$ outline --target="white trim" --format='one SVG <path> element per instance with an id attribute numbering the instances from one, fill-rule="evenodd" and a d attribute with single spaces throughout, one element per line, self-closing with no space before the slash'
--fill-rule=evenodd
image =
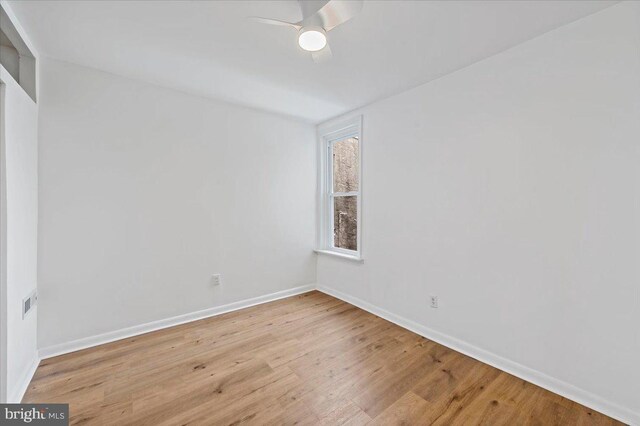
<path id="1" fill-rule="evenodd" d="M 147 323 L 80 339 L 39 349 L 39 355 L 41 359 L 45 359 L 108 343 L 119 340 L 162 329 L 234 311 L 304 293 L 314 290 L 316 285 L 310 284 L 228 304 Z"/>
<path id="2" fill-rule="evenodd" d="M 317 286 L 317 290 L 342 300 L 398 325 L 424 337 L 520 378 L 571 400 L 593 409 L 622 422 L 633 425 L 640 425 L 640 414 L 622 406 L 606 400 L 601 397 L 570 384 L 475 346 L 448 335 L 444 334 L 385 310 L 365 301 L 325 286 Z"/>
<path id="3" fill-rule="evenodd" d="M 365 260 L 361 257 L 357 256 L 332 250 L 314 250 L 315 253 L 320 254 L 332 256 L 362 263 Z"/>
<path id="4" fill-rule="evenodd" d="M 363 217 L 362 211 L 363 181 L 363 116 L 359 115 L 332 125 L 321 125 L 317 127 L 319 148 L 318 165 L 318 219 L 317 252 L 334 252 L 358 259 L 363 257 L 362 241 Z M 331 156 L 331 149 L 334 142 L 353 136 L 358 136 L 359 164 L 358 191 L 333 193 L 332 180 L 333 174 Z M 343 196 L 357 196 L 357 251 L 342 249 L 333 246 L 333 240 L 330 236 L 333 229 L 333 198 Z"/>
<path id="5" fill-rule="evenodd" d="M 36 356 L 33 358 L 31 363 L 28 368 L 20 379 L 16 388 L 11 391 L 10 389 L 7 401 L 7 403 L 21 403 L 23 398 L 34 375 L 40 362 L 40 358 Z"/>
<path id="6" fill-rule="evenodd" d="M 3 75 L 2 70 L 4 69 L 0 64 L 0 403 L 6 402 L 8 397 L 7 370 L 8 370 L 7 357 L 7 337 L 8 333 L 7 318 L 7 273 L 6 262 L 7 245 L 6 196 L 6 168 L 5 161 L 6 155 L 4 135 L 5 131 L 4 115 L 5 107 L 5 97 L 6 85 L 3 80 Z"/>

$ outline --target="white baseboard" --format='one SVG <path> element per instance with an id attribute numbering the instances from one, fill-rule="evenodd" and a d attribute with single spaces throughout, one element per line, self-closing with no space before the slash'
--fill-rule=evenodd
<path id="1" fill-rule="evenodd" d="M 39 349 L 39 357 L 43 359 L 65 354 L 107 343 L 162 329 L 194 321 L 277 300 L 311 291 L 315 289 L 315 284 L 309 284 L 257 297 L 173 317 L 109 332 L 43 348 Z"/>
<path id="2" fill-rule="evenodd" d="M 19 403 L 21 402 L 28 387 L 32 379 L 39 364 L 40 360 L 37 356 L 34 356 L 28 368 L 24 372 L 17 386 L 13 389 L 9 390 L 7 397 L 7 403 Z"/>
<path id="3" fill-rule="evenodd" d="M 616 419 L 625 423 L 633 425 L 640 425 L 640 414 L 577 387 L 515 362 L 455 338 L 436 331 L 413 321 L 392 313 L 360 299 L 331 288 L 318 285 L 317 290 L 347 302 L 380 317 L 422 336 L 522 379 Z"/>

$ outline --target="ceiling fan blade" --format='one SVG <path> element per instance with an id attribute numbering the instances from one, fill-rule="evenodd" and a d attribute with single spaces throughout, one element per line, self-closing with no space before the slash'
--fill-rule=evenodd
<path id="1" fill-rule="evenodd" d="M 272 25 L 283 26 L 287 26 L 292 27 L 298 30 L 302 27 L 296 23 L 292 23 L 284 21 L 274 19 L 259 17 L 249 17 L 249 19 L 255 22 Z"/>
<path id="2" fill-rule="evenodd" d="M 313 15 L 325 6 L 331 0 L 298 0 L 298 2 L 302 12 L 303 20 L 307 19 Z"/>
<path id="3" fill-rule="evenodd" d="M 321 25 L 327 32 L 339 25 L 351 19 L 359 13 L 363 5 L 363 0 L 330 0 L 312 16 L 306 18 L 301 22 L 302 26 L 309 25 Z"/>
<path id="4" fill-rule="evenodd" d="M 312 52 L 312 58 L 315 63 L 322 63 L 326 62 L 332 58 L 332 52 L 329 46 L 329 44 L 327 44 L 324 48 L 318 51 L 314 52 Z"/>

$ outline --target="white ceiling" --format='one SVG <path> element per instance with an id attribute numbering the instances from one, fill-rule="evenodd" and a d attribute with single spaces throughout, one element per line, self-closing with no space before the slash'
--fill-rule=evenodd
<path id="1" fill-rule="evenodd" d="M 294 21 L 301 19 L 298 3 L 292 1 L 11 1 L 10 5 L 40 53 L 46 56 L 95 68 L 200 95 L 294 116 L 313 122 L 318 122 L 437 78 L 546 32 L 612 5 L 613 1 L 378 1 L 368 0 L 357 17 L 328 34 L 334 57 L 329 62 L 318 64 L 297 47 L 295 29 L 263 25 L 247 20 L 247 16 L 262 16 Z"/>

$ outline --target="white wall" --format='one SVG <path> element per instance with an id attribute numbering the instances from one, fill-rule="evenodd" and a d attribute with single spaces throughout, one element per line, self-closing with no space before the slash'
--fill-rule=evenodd
<path id="1" fill-rule="evenodd" d="M 39 248 L 40 309 L 38 337 L 41 348 L 299 286 L 314 283 L 316 274 L 314 257 L 315 189 L 315 127 L 289 119 L 192 96 L 70 64 L 47 60 L 41 63 L 40 92 L 40 219 Z M 212 273 L 222 273 L 223 285 L 217 288 L 211 285 Z"/>
<path id="2" fill-rule="evenodd" d="M 37 287 L 37 251 L 38 201 L 37 197 L 38 175 L 37 165 L 38 161 L 37 128 L 38 113 L 36 105 L 6 70 L 0 65 L 0 81 L 3 82 L 4 100 L 0 106 L 0 112 L 2 123 L 0 135 L 2 170 L 2 207 L 1 211 L 2 221 L 2 287 L 6 287 L 2 292 L 2 321 L 3 345 L 6 345 L 6 360 L 3 359 L 2 373 L 7 375 L 3 381 L 3 396 L 10 402 L 19 402 L 37 363 L 37 309 L 32 310 L 23 320 L 22 315 L 22 300 L 30 295 Z"/>
<path id="3" fill-rule="evenodd" d="M 20 65 L 20 58 L 18 52 L 14 47 L 2 45 L 0 43 L 0 62 L 7 72 L 17 81 L 19 81 Z"/>
<path id="4" fill-rule="evenodd" d="M 576 393 L 612 414 L 640 424 L 640 129 L 640 2 L 617 5 L 437 80 L 347 115 L 363 114 L 363 264 L 319 255 L 317 283 L 448 336 L 578 388 Z M 431 310 L 427 299 L 432 294 L 440 297 L 440 308 Z"/>

